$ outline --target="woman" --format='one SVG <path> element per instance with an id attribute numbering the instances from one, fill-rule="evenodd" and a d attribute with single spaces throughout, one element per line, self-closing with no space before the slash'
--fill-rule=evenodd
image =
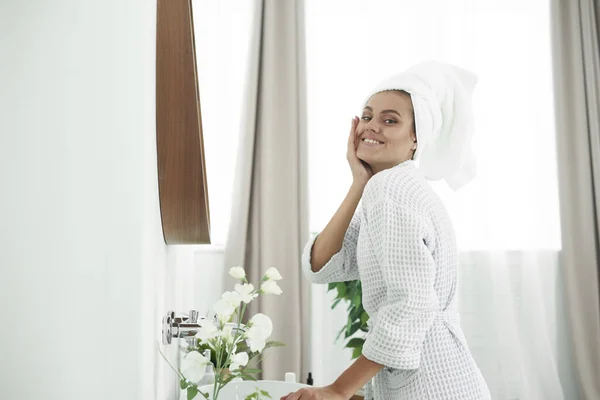
<path id="1" fill-rule="evenodd" d="M 367 383 L 367 399 L 386 400 L 477 400 L 490 399 L 489 390 L 469 350 L 460 326 L 456 302 L 458 253 L 452 224 L 441 201 L 426 181 L 443 179 L 456 190 L 474 177 L 474 164 L 470 147 L 471 133 L 471 96 L 477 80 L 473 74 L 457 67 L 436 62 L 426 62 L 414 66 L 402 73 L 385 80 L 373 90 L 366 103 L 360 119 L 354 117 L 348 140 L 347 158 L 352 172 L 353 182 L 343 202 L 324 230 L 307 244 L 302 258 L 305 275 L 315 284 L 361 279 L 363 294 L 363 307 L 369 315 L 369 331 L 360 357 L 330 386 L 304 389 L 283 398 L 288 400 L 307 399 L 348 399 Z"/>

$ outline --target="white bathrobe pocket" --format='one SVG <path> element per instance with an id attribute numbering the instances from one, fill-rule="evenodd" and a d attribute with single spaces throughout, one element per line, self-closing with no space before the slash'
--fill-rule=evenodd
<path id="1" fill-rule="evenodd" d="M 418 379 L 420 373 L 420 369 L 403 370 L 405 369 L 396 369 L 388 367 L 385 367 L 383 371 L 383 377 L 386 382 L 386 386 L 391 390 L 403 389 L 407 387 L 413 383 Z"/>

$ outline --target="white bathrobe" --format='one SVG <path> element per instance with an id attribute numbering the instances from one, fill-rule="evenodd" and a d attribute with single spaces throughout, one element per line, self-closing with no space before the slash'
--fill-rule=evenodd
<path id="1" fill-rule="evenodd" d="M 362 353 L 368 359 L 386 366 L 373 378 L 370 396 L 376 400 L 486 400 L 491 398 L 486 384 L 470 353 L 460 325 L 456 302 L 458 254 L 452 223 L 442 203 L 413 161 L 409 160 L 372 177 L 365 188 L 361 202 L 345 235 L 342 249 L 317 273 L 311 271 L 310 256 L 315 237 L 306 246 L 303 256 L 303 270 L 307 278 L 315 284 L 361 279 L 363 307 L 370 317 L 369 329 Z"/>

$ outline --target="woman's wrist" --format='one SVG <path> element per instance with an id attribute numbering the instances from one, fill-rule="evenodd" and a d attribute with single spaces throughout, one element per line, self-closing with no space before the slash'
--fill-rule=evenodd
<path id="1" fill-rule="evenodd" d="M 350 190 L 359 192 L 361 195 L 364 190 L 368 181 L 368 179 L 366 180 L 354 179 L 352 183 L 351 188 Z"/>
<path id="2" fill-rule="evenodd" d="M 346 390 L 342 387 L 336 382 L 335 382 L 331 384 L 327 387 L 327 388 L 338 396 L 344 399 L 351 399 L 355 394 L 355 392 Z"/>
<path id="3" fill-rule="evenodd" d="M 362 355 L 357 358 L 355 362 L 338 377 L 330 386 L 335 392 L 340 394 L 345 399 L 350 399 L 355 394 L 377 374 L 383 367 L 383 365 L 369 360 Z"/>

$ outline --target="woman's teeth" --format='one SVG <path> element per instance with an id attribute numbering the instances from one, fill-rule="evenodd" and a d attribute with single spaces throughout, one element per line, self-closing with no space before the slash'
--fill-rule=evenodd
<path id="1" fill-rule="evenodd" d="M 367 138 L 366 138 L 362 140 L 366 143 L 373 144 L 381 144 L 381 143 L 375 140 Z"/>

